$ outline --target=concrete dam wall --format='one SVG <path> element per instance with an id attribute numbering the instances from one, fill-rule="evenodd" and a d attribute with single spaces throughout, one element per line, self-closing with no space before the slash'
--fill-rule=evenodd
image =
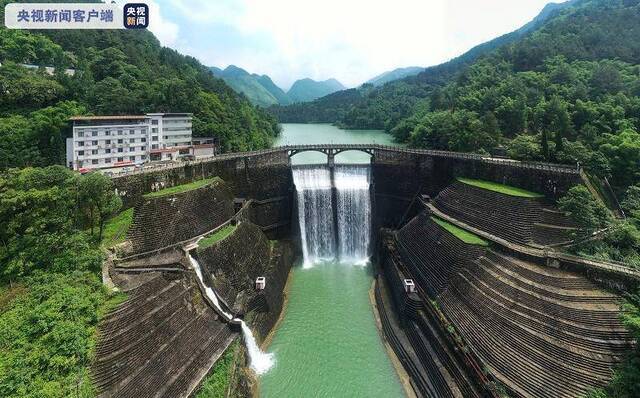
<path id="1" fill-rule="evenodd" d="M 209 307 L 186 259 L 186 251 L 202 266 L 204 284 L 214 290 L 226 311 L 244 319 L 261 341 L 272 330 L 282 310 L 287 277 L 296 258 L 357 252 L 359 247 L 372 247 L 376 265 L 375 301 L 386 339 L 411 378 L 413 388 L 418 396 L 497 396 L 502 390 L 523 397 L 551 396 L 574 397 L 611 380 L 610 370 L 633 344 L 617 317 L 620 295 L 602 290 L 601 285 L 640 280 L 636 275 L 575 259 L 571 269 L 549 266 L 554 244 L 562 244 L 573 225 L 555 206 L 555 201 L 581 180 L 579 171 L 564 166 L 537 165 L 430 151 L 406 151 L 373 146 L 371 165 L 364 174 L 329 163 L 306 173 L 290 165 L 291 148 L 230 155 L 208 161 L 114 178 L 114 183 L 127 206 L 134 207 L 134 221 L 128 236 L 128 246 L 108 269 L 114 283 L 129 294 L 128 300 L 110 314 L 101 326 L 94 376 L 103 396 L 131 396 L 146 393 L 187 396 L 193 392 L 232 340 L 240 338 L 240 330 Z M 505 184 L 543 194 L 536 200 L 512 197 L 459 183 L 458 176 Z M 147 199 L 145 193 L 212 177 L 224 180 L 191 191 Z M 364 224 L 340 207 L 361 206 L 371 224 L 365 237 L 347 230 Z M 466 244 L 442 226 L 443 220 L 452 226 L 483 237 L 485 245 Z M 198 240 L 233 225 L 233 233 L 206 247 L 197 248 Z M 197 333 L 198 353 L 191 355 L 186 348 Z M 267 277 L 265 290 L 254 289 L 257 277 Z M 355 186 L 348 176 L 357 175 L 367 186 Z M 405 279 L 414 280 L 416 290 L 406 291 Z M 312 220 L 318 231 L 299 226 Z"/>

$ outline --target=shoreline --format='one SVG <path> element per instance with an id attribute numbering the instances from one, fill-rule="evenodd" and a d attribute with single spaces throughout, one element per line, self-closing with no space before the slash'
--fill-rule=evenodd
<path id="1" fill-rule="evenodd" d="M 410 383 L 410 378 L 392 348 L 388 343 L 384 335 L 383 329 L 374 295 L 375 295 L 374 291 L 377 281 L 374 277 L 368 293 L 372 311 L 374 316 L 377 332 L 386 350 L 391 363 L 398 377 L 407 398 L 417 398 L 417 397 Z"/>

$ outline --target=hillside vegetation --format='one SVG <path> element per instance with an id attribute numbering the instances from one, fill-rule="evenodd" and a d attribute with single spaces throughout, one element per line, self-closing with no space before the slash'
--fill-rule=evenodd
<path id="1" fill-rule="evenodd" d="M 270 77 L 266 75 L 251 74 L 245 70 L 234 65 L 231 65 L 223 70 L 216 67 L 209 68 L 215 76 L 222 79 L 239 94 L 243 95 L 252 103 L 261 107 L 267 107 L 277 105 L 287 105 L 293 103 L 302 103 L 310 101 L 344 89 L 344 86 L 335 79 L 331 79 L 324 81 L 316 81 L 308 78 L 297 80 L 286 93 L 272 81 Z"/>
<path id="2" fill-rule="evenodd" d="M 219 138 L 223 151 L 251 150 L 268 147 L 279 131 L 276 119 L 251 105 L 247 100 L 239 96 L 221 80 L 217 79 L 195 59 L 161 46 L 155 37 L 147 31 L 50 31 L 32 32 L 0 29 L 0 110 L 0 168 L 64 164 L 64 138 L 69 132 L 68 116 L 80 114 L 137 114 L 149 112 L 190 112 L 194 114 L 193 129 L 194 136 L 214 136 Z M 51 77 L 42 70 L 24 68 L 19 64 L 27 64 L 56 67 L 60 71 Z M 61 72 L 67 67 L 76 71 L 72 77 Z M 2 12 L 8 0 L 0 0 Z"/>

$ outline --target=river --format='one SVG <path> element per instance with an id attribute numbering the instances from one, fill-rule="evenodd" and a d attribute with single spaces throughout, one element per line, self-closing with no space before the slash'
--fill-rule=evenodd
<path id="1" fill-rule="evenodd" d="M 275 355 L 275 365 L 260 378 L 260 396 L 268 397 L 403 397 L 404 393 L 377 331 L 368 292 L 372 282 L 371 265 L 364 265 L 362 260 L 349 255 L 362 256 L 362 249 L 354 248 L 361 240 L 347 245 L 349 249 L 327 248 L 328 253 L 333 250 L 335 259 L 321 260 L 306 252 L 307 261 L 295 266 L 290 280 L 288 302 L 284 318 L 267 350 Z M 371 143 L 392 144 L 391 137 L 383 132 L 372 130 L 342 130 L 330 125 L 306 124 L 284 124 L 282 133 L 275 145 L 323 143 Z M 349 208 L 366 215 L 367 208 L 362 200 L 367 189 L 359 193 L 358 188 L 368 181 L 369 175 L 359 171 L 349 177 L 359 182 L 353 185 L 345 184 L 338 190 L 338 203 L 347 203 Z M 306 197 L 316 198 L 322 195 L 323 185 L 312 179 L 324 179 L 321 165 L 316 172 L 294 172 L 297 186 L 311 178 L 312 191 L 298 192 L 299 201 Z M 336 156 L 336 163 L 369 163 L 368 155 L 351 151 Z M 320 154 L 303 153 L 292 157 L 293 164 L 326 163 L 326 157 Z M 341 222 L 348 226 L 355 223 L 364 228 L 364 222 L 341 217 Z M 343 173 L 350 174 L 350 167 L 343 167 Z M 338 242 L 346 241 L 343 235 Z M 341 231 L 351 229 L 340 227 Z"/>

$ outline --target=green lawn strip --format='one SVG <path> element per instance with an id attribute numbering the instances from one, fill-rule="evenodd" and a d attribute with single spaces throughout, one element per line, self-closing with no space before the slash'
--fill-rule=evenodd
<path id="1" fill-rule="evenodd" d="M 205 237 L 199 241 L 198 245 L 198 249 L 201 250 L 206 248 L 224 239 L 235 231 L 236 225 L 229 224 L 212 234 Z"/>
<path id="2" fill-rule="evenodd" d="M 126 234 L 133 220 L 133 208 L 129 208 L 107 221 L 104 226 L 102 244 L 105 247 L 112 247 L 124 241 L 126 237 Z"/>
<path id="3" fill-rule="evenodd" d="M 489 181 L 464 178 L 459 177 L 457 180 L 465 184 L 488 190 L 512 196 L 530 198 L 540 198 L 544 197 L 544 195 L 519 188 L 501 184 Z"/>
<path id="4" fill-rule="evenodd" d="M 235 355 L 239 347 L 238 341 L 232 344 L 220 358 L 209 375 L 205 379 L 201 387 L 196 396 L 196 398 L 224 398 L 228 389 Z"/>
<path id="5" fill-rule="evenodd" d="M 485 246 L 489 246 L 489 243 L 476 235 L 469 232 L 456 226 L 441 219 L 436 217 L 430 217 L 433 221 L 465 243 L 473 245 Z"/>
<path id="6" fill-rule="evenodd" d="M 143 194 L 144 198 L 154 198 L 177 194 L 197 189 L 207 185 L 215 181 L 220 181 L 222 180 L 218 177 L 211 178 L 199 180 L 189 183 L 166 188 L 155 192 L 151 192 L 144 195 Z"/>

